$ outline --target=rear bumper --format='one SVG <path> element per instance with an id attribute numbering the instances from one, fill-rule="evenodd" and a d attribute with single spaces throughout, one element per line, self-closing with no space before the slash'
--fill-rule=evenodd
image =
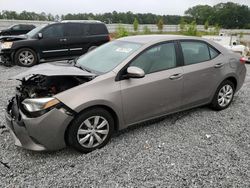
<path id="1" fill-rule="evenodd" d="M 246 77 L 247 71 L 246 66 L 244 65 L 239 74 L 238 83 L 236 90 L 236 93 L 239 89 L 240 91 L 240 89 L 243 85 Z"/>
<path id="2" fill-rule="evenodd" d="M 10 131 L 17 146 L 22 147 L 26 149 L 35 151 L 58 150 L 64 148 L 66 145 L 64 135 L 65 137 L 65 132 L 67 127 L 73 118 L 73 116 L 67 115 L 64 109 L 53 109 L 45 114 L 41 116 L 34 118 L 29 118 L 18 108 L 16 103 L 12 101 L 9 105 L 5 113 L 5 116 L 7 127 Z M 17 113 L 13 114 L 10 109 L 10 105 L 15 105 L 13 109 L 15 108 Z"/>

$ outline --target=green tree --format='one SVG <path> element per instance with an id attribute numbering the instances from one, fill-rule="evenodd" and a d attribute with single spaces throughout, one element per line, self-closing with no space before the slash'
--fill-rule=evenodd
<path id="1" fill-rule="evenodd" d="M 163 19 L 161 17 L 157 23 L 158 30 L 161 32 L 163 31 L 164 23 Z"/>
<path id="2" fill-rule="evenodd" d="M 220 28 L 219 24 L 216 24 L 214 28 L 214 33 L 215 35 L 219 35 L 221 27 Z"/>
<path id="3" fill-rule="evenodd" d="M 226 3 L 220 3 L 214 6 L 214 10 L 213 19 L 214 23 L 217 23 L 224 28 L 243 28 L 249 23 L 250 17 L 250 11 L 248 6 L 242 5 L 237 4 L 235 3 L 230 2 Z"/>
<path id="4" fill-rule="evenodd" d="M 133 24 L 134 31 L 137 32 L 138 31 L 139 23 L 137 18 L 135 18 Z"/>
<path id="5" fill-rule="evenodd" d="M 204 25 L 204 29 L 207 30 L 208 30 L 209 26 L 209 24 L 208 20 L 207 20 Z"/>
<path id="6" fill-rule="evenodd" d="M 180 24 L 179 23 L 181 32 L 183 32 L 184 31 L 186 26 L 186 23 L 183 17 L 182 19 L 181 17 Z"/>
<path id="7" fill-rule="evenodd" d="M 199 5 L 195 6 L 191 8 L 189 8 L 186 12 L 185 10 L 185 15 L 192 17 L 196 22 L 196 23 L 200 24 L 204 24 L 206 21 L 210 19 L 211 15 L 213 15 L 214 10 L 213 7 L 212 7 L 208 5 Z"/>
<path id="8" fill-rule="evenodd" d="M 187 24 L 187 26 L 186 26 L 184 34 L 186 35 L 193 36 L 197 36 L 197 25 L 195 21 L 194 20 L 191 24 Z"/>
<path id="9" fill-rule="evenodd" d="M 151 30 L 146 26 L 144 26 L 143 29 L 143 33 L 146 34 L 151 34 Z"/>
<path id="10" fill-rule="evenodd" d="M 116 37 L 119 38 L 124 37 L 129 35 L 129 34 L 126 28 L 120 24 L 117 28 L 116 31 Z"/>

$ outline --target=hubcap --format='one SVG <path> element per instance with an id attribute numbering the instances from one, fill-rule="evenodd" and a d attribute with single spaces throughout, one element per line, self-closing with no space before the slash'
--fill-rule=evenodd
<path id="1" fill-rule="evenodd" d="M 230 85 L 226 84 L 228 85 L 224 85 L 220 90 L 218 94 L 218 104 L 222 107 L 224 107 L 228 105 L 231 101 L 233 97 L 233 89 Z"/>
<path id="2" fill-rule="evenodd" d="M 103 143 L 107 136 L 109 132 L 109 124 L 107 120 L 104 117 L 100 116 L 92 116 L 84 121 L 80 126 L 77 133 L 77 139 L 78 141 L 83 147 L 90 148 L 96 147 Z"/>
<path id="3" fill-rule="evenodd" d="M 22 51 L 19 55 L 19 57 L 18 58 L 20 63 L 24 65 L 29 65 L 33 63 L 34 61 L 34 55 L 29 51 Z"/>

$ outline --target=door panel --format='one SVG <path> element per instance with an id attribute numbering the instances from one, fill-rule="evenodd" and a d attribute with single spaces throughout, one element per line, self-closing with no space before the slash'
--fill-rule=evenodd
<path id="1" fill-rule="evenodd" d="M 143 120 L 148 119 L 155 116 L 159 116 L 170 112 L 175 111 L 181 106 L 181 98 L 183 86 L 183 81 L 182 77 L 175 79 L 170 79 L 171 76 L 176 74 L 183 73 L 183 69 L 180 67 L 172 69 L 158 72 L 146 75 L 144 78 L 138 79 L 129 79 L 121 81 L 121 86 L 124 115 L 126 123 L 129 124 L 137 122 Z"/>
<path id="2" fill-rule="evenodd" d="M 89 25 L 90 24 L 82 23 L 83 24 L 77 23 L 66 23 L 65 26 L 65 35 L 67 40 L 65 43 L 65 44 L 69 50 L 68 51 L 68 55 L 71 56 L 79 56 L 87 52 L 87 51 L 89 47 L 90 40 L 88 35 Z"/>
<path id="3" fill-rule="evenodd" d="M 39 40 L 38 41 L 40 48 L 39 47 L 40 50 L 41 58 L 55 58 L 59 57 L 68 56 L 68 49 L 66 45 L 65 44 L 67 39 L 65 38 L 64 33 L 64 25 L 62 24 L 53 24 L 48 27 L 44 28 L 43 32 L 42 30 L 43 38 Z"/>
<path id="4" fill-rule="evenodd" d="M 173 42 L 169 42 L 167 43 L 162 43 L 154 46 L 146 50 L 134 60 L 132 62 L 129 66 L 135 66 L 141 68 L 146 74 L 145 78 L 135 79 L 127 79 L 121 81 L 121 88 L 123 105 L 124 113 L 125 120 L 127 124 L 131 124 L 136 122 L 163 115 L 170 112 L 176 111 L 181 105 L 181 98 L 183 86 L 183 67 L 176 67 L 180 64 L 178 59 L 176 56 L 175 43 Z"/>
<path id="5" fill-rule="evenodd" d="M 184 61 L 186 65 L 183 67 L 184 73 L 183 79 L 184 81 L 183 98 L 182 96 L 183 102 L 183 108 L 190 108 L 193 106 L 204 104 L 210 102 L 211 98 L 214 94 L 216 87 L 221 80 L 223 74 L 224 68 L 224 60 L 223 55 L 219 55 L 213 59 L 210 59 L 211 55 L 208 48 L 207 44 L 203 43 L 199 47 L 195 46 L 191 47 L 192 42 L 182 48 L 184 53 Z M 218 64 L 222 64 L 223 66 L 217 67 Z M 209 58 L 203 62 L 198 62 L 206 59 Z"/>

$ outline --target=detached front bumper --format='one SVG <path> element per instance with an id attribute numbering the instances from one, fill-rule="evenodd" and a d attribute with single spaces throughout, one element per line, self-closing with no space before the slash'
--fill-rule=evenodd
<path id="1" fill-rule="evenodd" d="M 8 128 L 13 136 L 16 145 L 24 148 L 30 150 L 38 151 L 53 150 L 58 150 L 64 148 L 66 145 L 64 135 L 65 137 L 65 132 L 67 127 L 73 118 L 73 116 L 67 114 L 66 110 L 62 108 L 59 109 L 55 108 L 43 115 L 35 118 L 29 118 L 19 109 L 18 104 L 15 97 L 9 104 L 6 111 L 5 116 Z"/>

